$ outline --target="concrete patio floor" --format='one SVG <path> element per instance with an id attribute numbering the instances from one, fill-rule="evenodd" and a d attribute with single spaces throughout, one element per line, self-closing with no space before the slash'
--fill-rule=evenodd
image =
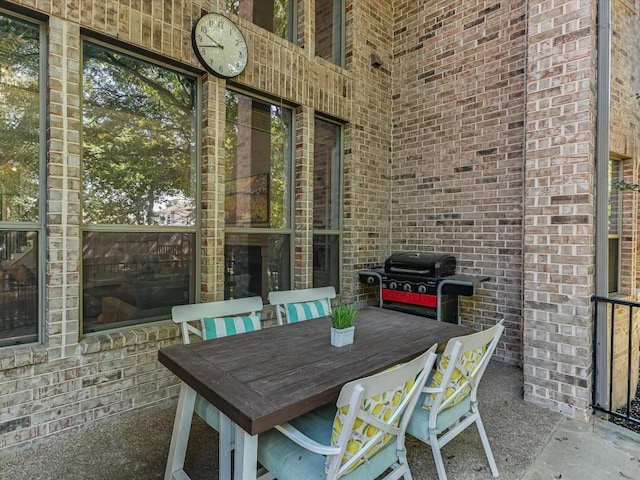
<path id="1" fill-rule="evenodd" d="M 502 480 L 585 480 L 640 479 L 640 435 L 602 420 L 584 424 L 522 401 L 522 373 L 519 368 L 491 361 L 480 389 L 480 409 Z M 13 480 L 153 480 L 163 478 L 176 404 L 175 401 L 101 421 L 36 442 L 32 445 L 9 453 L 0 451 L 0 479 Z M 443 453 L 449 480 L 477 480 L 492 479 L 477 432 L 472 426 L 444 448 Z M 193 423 L 185 469 L 193 480 L 217 479 L 217 434 L 197 417 Z M 409 437 L 408 442 L 408 456 L 414 480 L 438 479 L 429 447 Z"/>

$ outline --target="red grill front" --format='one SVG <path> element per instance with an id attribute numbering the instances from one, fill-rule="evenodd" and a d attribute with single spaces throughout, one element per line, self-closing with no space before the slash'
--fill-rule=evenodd
<path id="1" fill-rule="evenodd" d="M 406 304 L 422 306 L 424 307 L 437 308 L 438 301 L 438 297 L 435 295 L 399 291 L 382 288 L 381 291 L 381 297 L 383 301 L 396 302 Z"/>

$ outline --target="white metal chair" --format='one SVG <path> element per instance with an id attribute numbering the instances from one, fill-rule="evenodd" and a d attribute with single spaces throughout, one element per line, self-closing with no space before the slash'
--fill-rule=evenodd
<path id="1" fill-rule="evenodd" d="M 205 303 L 173 306 L 172 311 L 172 318 L 174 322 L 180 325 L 184 344 L 190 344 L 191 333 L 205 340 L 257 330 L 261 329 L 260 315 L 263 305 L 261 296 Z M 200 396 L 196 395 L 194 411 L 210 426 L 219 432 L 219 478 L 231 478 L 231 461 L 234 444 L 234 429 L 231 421 L 216 408 Z M 177 452 L 170 455 L 170 459 L 175 458 L 180 459 L 171 467 L 172 471 L 183 469 L 189 433 L 188 429 L 182 435 L 175 446 Z"/>
<path id="2" fill-rule="evenodd" d="M 333 480 L 340 478 L 351 480 L 375 480 L 388 469 L 393 469 L 383 480 L 401 479 L 412 479 L 406 459 L 405 432 L 410 414 L 418 399 L 419 393 L 436 359 L 435 346 L 414 360 L 371 376 L 350 382 L 343 386 L 335 406 L 331 405 L 313 411 L 259 435 L 258 442 L 258 461 L 279 480 Z"/>
<path id="3" fill-rule="evenodd" d="M 484 331 L 465 336 L 450 339 L 447 344 L 436 369 L 424 388 L 415 407 L 407 428 L 407 433 L 431 446 L 438 474 L 440 480 L 446 480 L 446 476 L 441 449 L 456 436 L 472 424 L 476 424 L 493 476 L 498 477 L 498 471 L 478 409 L 477 392 L 479 383 L 504 329 L 502 319 L 498 324 Z"/>
<path id="4" fill-rule="evenodd" d="M 333 286 L 282 291 L 271 291 L 268 296 L 269 303 L 276 306 L 276 311 L 278 323 L 280 325 L 331 315 L 331 299 L 336 298 L 336 292 Z"/>

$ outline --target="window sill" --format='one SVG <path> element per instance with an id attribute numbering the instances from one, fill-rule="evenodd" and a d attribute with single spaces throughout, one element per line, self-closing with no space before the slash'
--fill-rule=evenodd
<path id="1" fill-rule="evenodd" d="M 33 345 L 17 346 L 0 349 L 0 371 L 2 371 L 38 364 L 45 364 L 48 360 L 48 353 L 45 346 L 37 344 L 31 344 Z"/>
<path id="2" fill-rule="evenodd" d="M 161 322 L 119 330 L 115 330 L 88 334 L 83 338 L 79 344 L 79 353 L 82 355 L 122 348 L 129 346 L 150 343 L 155 343 L 180 337 L 181 334 L 178 326 L 170 320 L 166 320 Z"/>

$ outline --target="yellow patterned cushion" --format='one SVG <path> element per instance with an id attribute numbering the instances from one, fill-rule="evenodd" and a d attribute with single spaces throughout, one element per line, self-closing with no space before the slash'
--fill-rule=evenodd
<path id="1" fill-rule="evenodd" d="M 486 344 L 481 347 L 467 352 L 461 356 L 454 370 L 450 381 L 445 390 L 445 398 L 447 399 L 455 394 L 455 397 L 447 404 L 446 408 L 450 408 L 463 400 L 471 392 L 471 387 L 468 383 L 467 379 L 475 370 L 486 351 Z M 428 388 L 437 388 L 441 387 L 443 377 L 444 373 L 448 366 L 450 359 L 447 355 L 443 355 L 432 378 Z M 430 410 L 439 393 L 426 393 L 423 409 Z M 464 387 L 456 393 L 459 387 Z"/>
<path id="2" fill-rule="evenodd" d="M 388 421 L 412 387 L 415 380 L 411 379 L 403 385 L 382 394 L 364 400 L 362 410 L 383 421 Z M 377 433 L 379 429 L 357 416 L 341 464 L 345 463 L 360 451 L 369 439 Z M 342 431 L 342 427 L 348 412 L 349 407 L 345 406 L 337 410 L 334 420 L 331 439 L 332 445 L 336 445 Z M 376 453 L 392 439 L 393 435 L 387 433 L 371 446 L 364 456 L 347 471 L 352 471 Z M 394 427 L 399 424 L 400 416 L 394 422 Z"/>

